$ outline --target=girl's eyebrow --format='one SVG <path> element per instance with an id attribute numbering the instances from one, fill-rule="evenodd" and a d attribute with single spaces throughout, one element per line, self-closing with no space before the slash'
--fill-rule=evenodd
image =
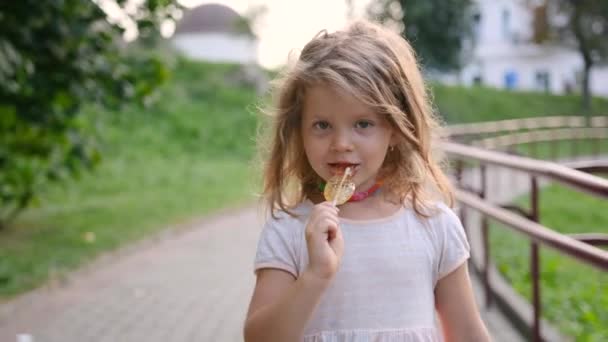
<path id="1" fill-rule="evenodd" d="M 372 112 L 362 112 L 355 115 L 353 116 L 359 119 L 362 118 L 377 118 L 377 117 L 376 113 Z"/>
<path id="2" fill-rule="evenodd" d="M 353 114 L 351 118 L 357 120 L 364 118 L 375 119 L 378 117 L 376 113 L 372 112 L 359 112 L 354 114 Z M 310 120 L 324 120 L 331 119 L 332 115 L 324 115 L 321 113 L 313 113 L 315 114 L 311 114 L 308 118 Z"/>
<path id="3" fill-rule="evenodd" d="M 325 120 L 329 117 L 328 115 L 324 115 L 316 113 L 309 116 L 309 120 Z"/>

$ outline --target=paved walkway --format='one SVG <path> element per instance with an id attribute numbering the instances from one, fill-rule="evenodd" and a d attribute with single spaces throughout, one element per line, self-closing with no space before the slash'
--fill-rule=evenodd
<path id="1" fill-rule="evenodd" d="M 110 257 L 108 261 L 99 261 L 76 274 L 60 286 L 46 286 L 0 306 L 0 341 L 17 341 L 17 334 L 28 334 L 32 338 L 24 337 L 20 341 L 49 342 L 120 341 L 242 341 L 241 332 L 247 304 L 254 284 L 252 265 L 261 222 L 257 211 L 250 208 L 205 219 L 197 223 L 190 229 L 168 234 L 158 241 L 148 241 L 117 257 Z M 495 308 L 490 311 L 481 310 L 495 341 L 518 341 L 522 340 Z M 500 184 L 490 184 L 491 196 L 510 197 L 522 191 L 527 191 L 527 180 L 499 176 L 493 172 Z M 478 303 L 482 303 L 479 282 L 473 277 Z"/>
<path id="2" fill-rule="evenodd" d="M 112 261 L 78 274 L 66 284 L 58 288 L 42 288 L 0 306 L 0 341 L 7 342 L 16 341 L 16 334 L 31 334 L 33 342 L 140 341 L 242 341 L 241 327 L 254 282 L 252 266 L 260 224 L 255 210 L 247 209 L 200 222 L 195 229 L 166 237 L 157 243 L 150 243 Z"/>

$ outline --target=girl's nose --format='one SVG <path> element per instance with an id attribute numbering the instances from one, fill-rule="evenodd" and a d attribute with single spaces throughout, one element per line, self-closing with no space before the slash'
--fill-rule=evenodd
<path id="1" fill-rule="evenodd" d="M 332 140 L 332 144 L 331 149 L 337 152 L 350 151 L 354 148 L 352 142 L 350 135 L 347 131 L 341 130 L 336 130 Z"/>

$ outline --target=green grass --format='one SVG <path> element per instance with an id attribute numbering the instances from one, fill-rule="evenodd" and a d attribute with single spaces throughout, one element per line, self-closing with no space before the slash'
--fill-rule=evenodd
<path id="1" fill-rule="evenodd" d="M 488 88 L 476 87 L 471 88 L 461 87 L 450 87 L 439 85 L 432 86 L 436 106 L 448 124 L 478 122 L 531 117 L 536 116 L 578 115 L 581 111 L 580 96 L 574 95 L 558 96 L 535 92 L 511 92 Z M 608 115 L 608 98 L 594 98 L 592 102 L 592 115 Z"/>
<path id="2" fill-rule="evenodd" d="M 565 334 L 575 337 L 577 341 L 608 341 L 608 274 L 551 250 L 541 247 L 540 257 L 542 314 Z M 608 203 L 604 200 L 560 186 L 554 185 L 542 190 L 540 197 L 540 216 L 542 224 L 562 233 L 586 233 L 595 232 L 608 233 Z M 530 247 L 528 239 L 498 224 L 493 224 L 490 232 L 491 242 L 491 253 L 500 271 L 515 289 L 519 293 L 529 300 L 531 299 L 531 287 L 529 259 Z M 523 198 L 517 201 L 520 205 L 527 205 L 528 200 Z"/>
<path id="3" fill-rule="evenodd" d="M 25 212 L 11 228 L 0 233 L 0 299 L 34 288 L 42 283 L 51 275 L 61 274 L 75 268 L 103 252 L 144 237 L 172 225 L 206 214 L 223 207 L 234 206 L 253 200 L 252 194 L 256 191 L 256 174 L 251 172 L 251 161 L 254 151 L 254 136 L 257 122 L 256 117 L 249 108 L 257 99 L 253 91 L 245 88 L 231 87 L 224 83 L 225 76 L 236 71 L 235 66 L 186 63 L 180 65 L 171 83 L 164 87 L 159 102 L 144 112 L 137 108 L 128 108 L 118 113 L 90 113 L 101 117 L 101 137 L 104 141 L 104 160 L 98 169 L 69 184 L 50 186 L 43 192 L 40 205 Z"/>

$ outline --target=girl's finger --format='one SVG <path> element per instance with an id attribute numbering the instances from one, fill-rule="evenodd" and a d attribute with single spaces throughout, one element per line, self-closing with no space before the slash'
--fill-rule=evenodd
<path id="1" fill-rule="evenodd" d="M 335 217 L 331 215 L 325 215 L 319 218 L 319 223 L 318 227 L 324 232 L 325 232 L 332 226 L 337 228 L 339 225 L 339 220 Z"/>
<path id="2" fill-rule="evenodd" d="M 336 206 L 335 206 L 330 202 L 326 201 L 319 204 L 321 206 L 328 208 L 337 213 L 339 212 L 339 208 Z"/>

